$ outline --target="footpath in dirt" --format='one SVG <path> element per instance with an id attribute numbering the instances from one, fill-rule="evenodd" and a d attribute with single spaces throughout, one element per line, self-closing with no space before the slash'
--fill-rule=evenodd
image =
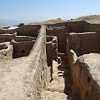
<path id="1" fill-rule="evenodd" d="M 47 76 L 48 80 L 47 78 L 47 83 L 46 90 L 45 88 L 42 92 L 42 96 L 41 100 L 81 100 L 79 96 L 75 94 L 72 95 L 71 92 L 72 92 L 71 89 L 71 81 L 70 74 L 70 70 L 68 65 L 63 63 L 59 65 L 56 61 L 53 61 L 52 73 L 50 73 L 50 67 L 48 67 Z M 51 77 L 51 75 L 53 79 L 50 81 Z"/>
<path id="2" fill-rule="evenodd" d="M 60 65 L 56 63 L 58 62 L 53 61 L 53 71 L 52 75 L 53 79 L 50 83 L 49 79 L 50 81 L 50 69 L 48 66 L 48 70 L 47 74 L 48 72 L 47 78 L 48 76 L 48 80 L 46 90 L 45 88 L 42 92 L 42 99 L 40 100 L 67 100 L 68 96 L 64 93 L 65 91 L 65 86 L 66 88 L 65 83 L 65 78 L 66 76 L 67 85 L 67 89 L 69 87 L 70 87 L 70 83 L 69 72 L 69 68 L 68 70 L 67 65 Z M 69 88 L 69 92 L 70 92 L 70 88 Z"/>

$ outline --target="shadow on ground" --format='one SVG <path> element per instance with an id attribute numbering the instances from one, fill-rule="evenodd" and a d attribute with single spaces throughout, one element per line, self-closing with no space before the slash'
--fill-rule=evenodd
<path id="1" fill-rule="evenodd" d="M 72 90 L 71 86 L 72 88 L 72 83 L 71 76 L 70 69 L 68 65 L 66 63 L 62 62 L 62 64 L 58 66 L 58 69 L 62 72 L 64 73 L 60 75 L 63 75 L 64 81 L 65 79 L 65 85 L 64 92 L 67 96 L 68 95 L 66 100 L 81 100 L 81 98 L 79 94 L 72 94 Z"/>

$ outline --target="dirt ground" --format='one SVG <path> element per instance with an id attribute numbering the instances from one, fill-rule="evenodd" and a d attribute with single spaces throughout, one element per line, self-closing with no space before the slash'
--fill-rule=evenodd
<path id="1" fill-rule="evenodd" d="M 53 73 L 52 75 L 53 79 L 50 83 L 50 69 L 48 66 L 47 78 L 48 76 L 47 83 L 46 90 L 45 88 L 42 92 L 42 95 L 41 100 L 79 100 L 81 99 L 77 96 L 79 95 L 73 94 L 72 96 L 71 91 L 71 86 L 70 71 L 68 65 L 64 64 L 60 65 L 56 63 L 58 62 L 54 61 L 53 62 Z"/>
<path id="2" fill-rule="evenodd" d="M 45 88 L 42 92 L 42 99 L 40 100 L 67 100 L 67 96 L 64 92 L 65 84 L 64 86 L 65 81 L 63 75 L 64 72 L 59 70 L 58 67 L 60 66 L 56 63 L 58 62 L 53 61 L 53 73 L 52 77 L 53 75 L 53 79 L 50 83 L 50 71 L 49 73 L 50 69 L 48 67 L 48 73 L 47 77 L 48 75 L 48 80 L 46 90 Z"/>

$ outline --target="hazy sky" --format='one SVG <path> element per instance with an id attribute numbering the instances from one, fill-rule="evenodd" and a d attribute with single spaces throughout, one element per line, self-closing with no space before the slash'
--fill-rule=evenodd
<path id="1" fill-rule="evenodd" d="M 57 18 L 68 19 L 74 18 L 85 15 L 89 15 L 100 14 L 100 0 L 0 0 L 0 19 L 8 19 L 29 20 L 37 21 L 51 19 Z"/>

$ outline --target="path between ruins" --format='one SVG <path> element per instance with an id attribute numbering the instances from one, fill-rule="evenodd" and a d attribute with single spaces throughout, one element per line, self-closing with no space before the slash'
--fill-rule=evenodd
<path id="1" fill-rule="evenodd" d="M 70 86 L 71 84 L 70 76 L 69 69 L 67 66 L 67 65 L 62 64 L 62 65 L 57 64 L 57 62 L 53 61 L 53 73 L 52 77 L 53 75 L 53 79 L 50 83 L 48 80 L 47 85 L 46 90 L 45 88 L 42 92 L 42 96 L 41 100 L 79 100 L 74 96 L 70 96 L 65 94 L 70 94 L 71 90 Z M 48 73 L 47 77 L 50 78 L 49 75 L 50 77 L 49 73 L 50 69 L 48 67 L 48 72 L 46 73 Z"/>

